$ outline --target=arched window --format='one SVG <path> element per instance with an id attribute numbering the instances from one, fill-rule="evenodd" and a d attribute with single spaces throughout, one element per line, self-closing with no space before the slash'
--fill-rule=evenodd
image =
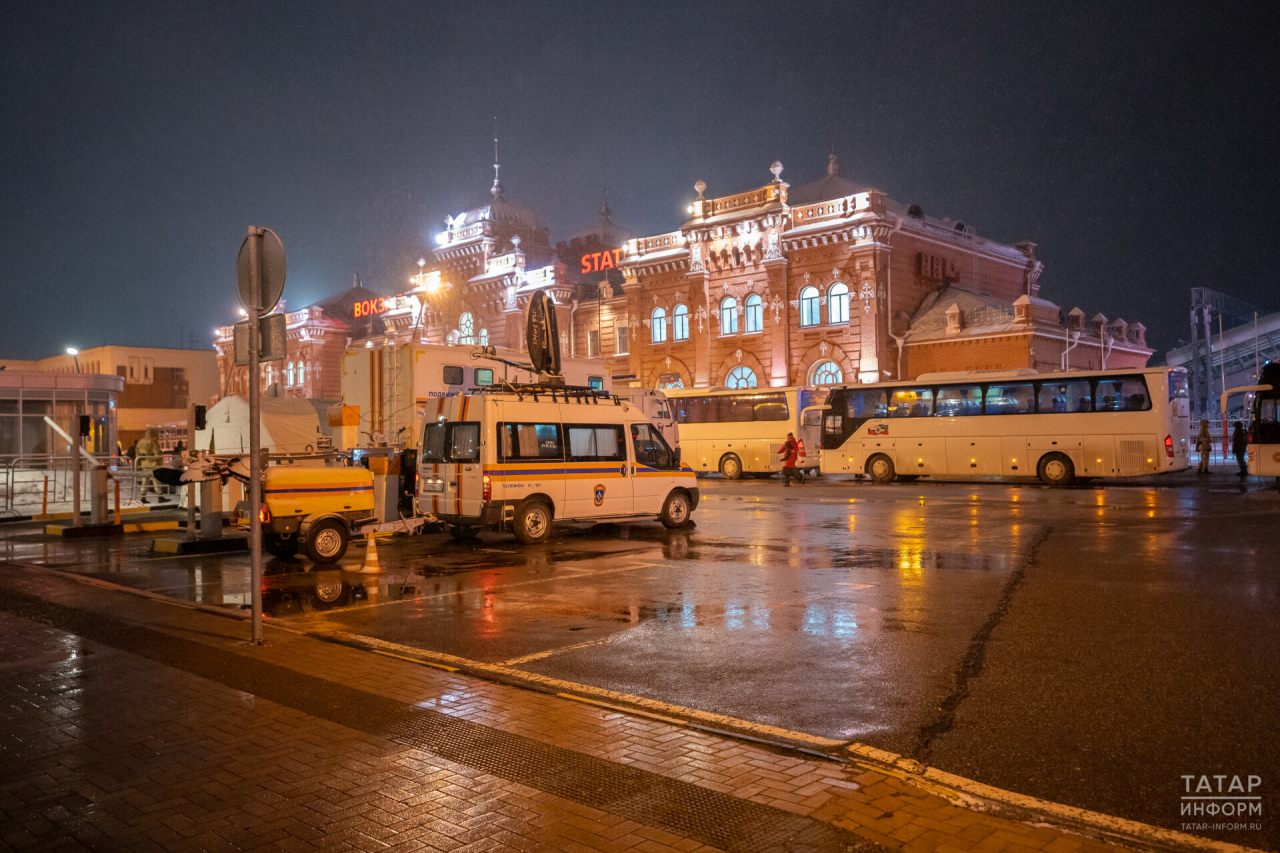
<path id="1" fill-rule="evenodd" d="M 847 285 L 837 282 L 828 290 L 828 324 L 842 324 L 849 322 L 849 293 Z"/>
<path id="2" fill-rule="evenodd" d="M 489 333 L 487 328 L 481 328 L 479 335 L 479 344 L 482 346 L 489 346 Z"/>
<path id="3" fill-rule="evenodd" d="M 812 326 L 820 324 L 819 292 L 816 287 L 810 286 L 800 291 L 799 298 L 801 315 L 800 326 Z"/>
<path id="4" fill-rule="evenodd" d="M 664 343 L 666 339 L 666 314 L 665 309 L 658 307 L 653 310 L 651 317 L 651 343 Z"/>
<path id="5" fill-rule="evenodd" d="M 726 379 L 726 386 L 733 389 L 740 388 L 752 388 L 757 387 L 757 378 L 753 370 L 745 366 L 739 366 L 732 369 L 729 373 Z"/>
<path id="6" fill-rule="evenodd" d="M 673 339 L 676 341 L 684 341 L 689 339 L 689 328 L 688 309 L 686 305 L 682 304 L 678 304 L 673 311 Z"/>
<path id="7" fill-rule="evenodd" d="M 759 332 L 763 331 L 763 305 L 761 296 L 757 294 L 752 294 L 747 297 L 745 305 L 745 329 L 746 333 Z"/>
<path id="8" fill-rule="evenodd" d="M 727 297 L 722 300 L 720 308 L 720 315 L 721 335 L 737 334 L 738 330 L 738 325 L 737 306 L 736 299 L 732 297 Z"/>
<path id="9" fill-rule="evenodd" d="M 473 315 L 469 312 L 463 312 L 460 317 L 458 330 L 461 343 L 468 344 L 473 343 L 474 327 L 474 320 Z"/>
<path id="10" fill-rule="evenodd" d="M 675 378 L 677 379 L 664 381 L 659 383 L 659 388 L 683 388 L 684 386 L 682 378 Z"/>
<path id="11" fill-rule="evenodd" d="M 305 384 L 305 374 L 306 370 L 304 361 L 299 361 L 297 368 L 297 377 L 296 375 L 297 385 L 301 386 Z"/>
<path id="12" fill-rule="evenodd" d="M 825 360 L 814 365 L 810 371 L 810 379 L 809 384 L 817 386 L 840 384 L 843 380 L 842 370 L 836 362 L 829 360 Z"/>
<path id="13" fill-rule="evenodd" d="M 285 382 L 286 386 L 293 386 L 295 383 L 295 367 L 293 362 L 288 362 L 286 369 L 286 378 Z"/>

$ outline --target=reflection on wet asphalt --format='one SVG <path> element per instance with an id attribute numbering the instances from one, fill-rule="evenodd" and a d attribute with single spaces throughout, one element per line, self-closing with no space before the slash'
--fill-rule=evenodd
<path id="1" fill-rule="evenodd" d="M 546 547 L 522 548 L 509 536 L 485 535 L 464 543 L 437 534 L 379 542 L 382 575 L 359 574 L 365 548 L 353 547 L 340 567 L 316 572 L 304 561 L 268 560 L 264 591 L 271 618 L 305 630 L 346 632 L 837 739 L 866 742 L 1001 787 L 1176 828 L 1181 773 L 1278 773 L 1274 695 L 1280 695 L 1279 587 L 1272 548 L 1280 494 L 1265 488 L 1242 489 L 1215 480 L 1172 488 L 1049 489 L 1003 484 L 916 484 L 881 487 L 829 479 L 785 492 L 775 482 L 705 480 L 695 528 L 672 532 L 654 524 L 564 530 Z M 151 556 L 147 539 L 73 544 L 16 532 L 0 539 L 0 556 L 70 570 L 187 600 L 230 607 L 248 604 L 248 556 L 172 558 Z"/>

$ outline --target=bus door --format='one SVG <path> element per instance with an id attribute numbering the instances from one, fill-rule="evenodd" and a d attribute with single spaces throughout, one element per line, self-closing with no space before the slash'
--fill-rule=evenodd
<path id="1" fill-rule="evenodd" d="M 477 518 L 481 515 L 483 500 L 483 475 L 481 461 L 481 421 L 485 401 L 483 397 L 463 395 L 452 408 L 458 420 L 446 422 L 445 441 L 446 460 L 443 498 L 440 502 L 442 514 Z"/>

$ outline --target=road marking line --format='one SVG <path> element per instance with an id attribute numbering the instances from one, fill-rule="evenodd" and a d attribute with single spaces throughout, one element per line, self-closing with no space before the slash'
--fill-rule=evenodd
<path id="1" fill-rule="evenodd" d="M 623 632 L 619 631 L 607 637 L 559 648 L 533 653 L 501 662 L 499 665 L 508 666 L 530 662 L 566 652 L 608 643 Z"/>
<path id="2" fill-rule="evenodd" d="M 387 651 L 376 649 L 371 649 L 373 653 L 417 664 L 422 664 L 446 671 L 451 672 L 459 672 L 458 668 L 423 660 L 421 659 L 393 653 Z"/>

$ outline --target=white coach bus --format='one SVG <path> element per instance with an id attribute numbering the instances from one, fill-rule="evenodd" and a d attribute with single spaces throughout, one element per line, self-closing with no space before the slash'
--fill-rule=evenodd
<path id="1" fill-rule="evenodd" d="M 789 431 L 805 443 L 806 459 L 799 467 L 807 469 L 817 469 L 820 432 L 820 396 L 824 390 L 803 387 L 731 388 L 664 388 L 678 427 L 682 459 L 696 471 L 719 472 L 727 479 L 735 480 L 747 475 L 771 475 L 783 468 L 779 453 Z"/>
<path id="2" fill-rule="evenodd" d="M 1138 369 L 1037 374 L 1029 369 L 924 375 L 912 381 L 839 387 L 830 391 L 823 419 L 821 465 L 823 472 L 865 474 L 878 483 L 929 476 L 1033 476 L 1052 486 L 1065 486 L 1082 479 L 1126 477 L 1183 470 L 1189 466 L 1190 423 L 1187 374 L 1180 368 L 1155 367 Z"/>

